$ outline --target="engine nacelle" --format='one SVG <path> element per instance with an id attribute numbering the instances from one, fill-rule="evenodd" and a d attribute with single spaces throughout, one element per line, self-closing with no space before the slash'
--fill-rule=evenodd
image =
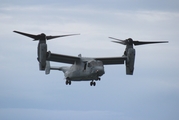
<path id="1" fill-rule="evenodd" d="M 133 75 L 134 68 L 135 56 L 135 49 L 133 48 L 129 48 L 127 51 L 127 55 L 126 68 L 126 74 L 129 75 Z"/>
<path id="2" fill-rule="evenodd" d="M 39 66 L 40 71 L 41 70 L 45 70 L 46 64 L 46 58 L 47 48 L 47 44 L 46 43 L 43 43 L 39 44 L 38 48 L 39 46 L 38 50 L 38 54 Z"/>

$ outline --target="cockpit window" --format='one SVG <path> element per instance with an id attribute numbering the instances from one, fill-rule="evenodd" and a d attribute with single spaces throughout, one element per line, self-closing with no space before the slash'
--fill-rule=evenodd
<path id="1" fill-rule="evenodd" d="M 88 63 L 88 67 L 95 66 L 102 66 L 104 64 L 100 61 L 92 61 Z"/>
<path id="2" fill-rule="evenodd" d="M 101 66 L 103 65 L 101 61 L 97 61 L 97 63 L 100 67 Z"/>

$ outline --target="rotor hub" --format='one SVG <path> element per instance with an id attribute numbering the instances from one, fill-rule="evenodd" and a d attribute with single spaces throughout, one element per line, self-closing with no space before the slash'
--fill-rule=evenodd
<path id="1" fill-rule="evenodd" d="M 126 44 L 127 45 L 133 45 L 133 42 L 132 38 L 128 38 Z"/>

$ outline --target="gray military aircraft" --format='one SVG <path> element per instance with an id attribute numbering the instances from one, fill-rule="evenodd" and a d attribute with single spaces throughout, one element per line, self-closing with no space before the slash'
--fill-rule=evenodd
<path id="1" fill-rule="evenodd" d="M 95 80 L 96 81 L 100 80 L 100 77 L 105 73 L 104 69 L 104 65 L 124 64 L 125 62 L 126 68 L 126 74 L 129 75 L 133 75 L 134 69 L 135 54 L 135 50 L 132 45 L 156 44 L 154 43 L 168 43 L 168 41 L 152 41 L 148 42 L 140 41 L 134 41 L 133 39 L 129 38 L 125 40 L 121 40 L 116 38 L 110 37 L 109 38 L 116 40 L 111 42 L 113 42 L 121 44 L 126 45 L 126 48 L 123 55 L 120 57 L 110 57 L 94 58 L 82 57 L 80 53 L 78 56 L 70 56 L 61 54 L 57 54 L 49 52 L 47 52 L 47 47 L 46 40 L 54 39 L 54 38 L 70 36 L 75 35 L 80 35 L 78 34 L 61 35 L 57 36 L 46 36 L 44 33 L 36 35 L 21 32 L 17 31 L 14 31 L 14 32 L 34 39 L 34 41 L 39 41 L 37 49 L 37 59 L 39 63 L 39 69 L 43 71 L 47 74 L 49 74 L 51 69 L 52 70 L 58 70 L 63 72 L 65 77 L 66 82 L 66 85 L 71 85 L 71 81 L 91 81 L 90 84 L 91 86 L 95 86 L 96 84 Z M 63 63 L 72 64 L 72 66 L 52 67 L 50 65 L 50 61 Z"/>

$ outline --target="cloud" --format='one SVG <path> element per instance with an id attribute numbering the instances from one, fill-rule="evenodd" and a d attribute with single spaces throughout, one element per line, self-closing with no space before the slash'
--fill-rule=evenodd
<path id="1" fill-rule="evenodd" d="M 97 7 L 101 1 L 97 1 L 96 5 L 88 4 L 83 4 L 67 6 L 68 2 L 63 3 L 61 6 L 52 4 L 48 5 L 44 0 L 44 4 L 33 4 L 28 5 L 24 2 L 24 6 L 14 4 L 5 5 L 0 8 L 0 23 L 1 29 L 0 37 L 1 41 L 0 48 L 0 61 L 1 68 L 0 87 L 1 119 L 7 118 L 12 119 L 16 118 L 19 119 L 53 119 L 77 119 L 110 119 L 114 118 L 129 119 L 166 119 L 170 118 L 178 119 L 177 111 L 178 95 L 178 58 L 179 51 L 178 44 L 178 20 L 179 18 L 178 11 L 169 11 L 161 9 L 128 9 L 124 7 L 130 4 L 118 5 L 121 1 L 113 7 L 104 8 L 105 4 L 103 3 L 104 6 Z M 100 82 L 97 82 L 97 87 L 90 87 L 89 82 L 73 82 L 71 86 L 65 86 L 63 73 L 56 71 L 51 72 L 51 74 L 47 76 L 42 72 L 38 70 L 38 65 L 36 52 L 37 42 L 33 42 L 30 38 L 18 35 L 12 32 L 14 30 L 24 31 L 28 33 L 37 34 L 44 32 L 49 35 L 53 35 L 73 33 L 81 33 L 81 35 L 77 36 L 63 38 L 52 41 L 48 41 L 48 49 L 53 52 L 77 56 L 80 52 L 84 56 L 98 57 L 117 56 L 122 56 L 125 46 L 120 45 L 110 42 L 109 36 L 124 39 L 131 37 L 136 40 L 168 40 L 169 44 L 160 44 L 144 46 L 135 46 L 136 52 L 135 71 L 133 76 L 125 76 L 125 65 L 105 66 L 105 74 Z M 149 3 L 158 5 L 159 3 L 149 1 Z M 54 63 L 54 65 L 59 66 L 64 64 Z M 108 1 L 106 7 L 112 4 Z M 12 116 L 8 117 L 9 112 Z M 123 9 L 118 8 L 122 6 Z"/>
<path id="2" fill-rule="evenodd" d="M 65 110 L 67 111 L 54 110 L 36 109 L 27 109 L 19 108 L 15 108 L 13 109 L 0 109 L 1 115 L 3 118 L 8 119 L 27 119 L 25 120 L 38 119 L 49 120 L 49 119 L 53 120 L 57 120 L 61 119 L 65 120 L 74 119 L 84 119 L 89 120 L 93 119 L 95 120 L 102 119 L 107 120 L 112 118 L 115 119 L 121 116 L 120 115 L 120 114 L 115 113 L 108 111 L 71 111 Z M 7 116 L 7 114 L 12 114 L 9 116 Z"/>
<path id="3" fill-rule="evenodd" d="M 94 0 L 90 1 L 84 0 L 83 1 L 79 0 L 74 1 L 68 0 L 64 1 L 60 0 L 61 1 L 54 0 L 48 1 L 50 0 L 46 0 L 42 2 L 40 1 L 30 0 L 32 1 L 21 1 L 13 0 L 9 1 L 5 0 L 2 0 L 1 3 L 2 3 L 1 6 L 14 5 L 26 6 L 39 5 L 45 5 L 50 6 L 54 5 L 60 7 L 58 8 L 65 7 L 74 7 L 74 6 L 79 8 L 82 7 L 95 9 L 97 8 L 104 9 L 127 10 L 132 10 L 130 11 L 139 10 L 152 10 L 169 11 L 177 11 L 178 9 L 178 1 L 176 0 L 171 0 L 173 1 L 168 0 L 162 1 L 156 1 L 152 0 L 148 1 L 134 0 L 136 1 L 126 0 Z"/>

